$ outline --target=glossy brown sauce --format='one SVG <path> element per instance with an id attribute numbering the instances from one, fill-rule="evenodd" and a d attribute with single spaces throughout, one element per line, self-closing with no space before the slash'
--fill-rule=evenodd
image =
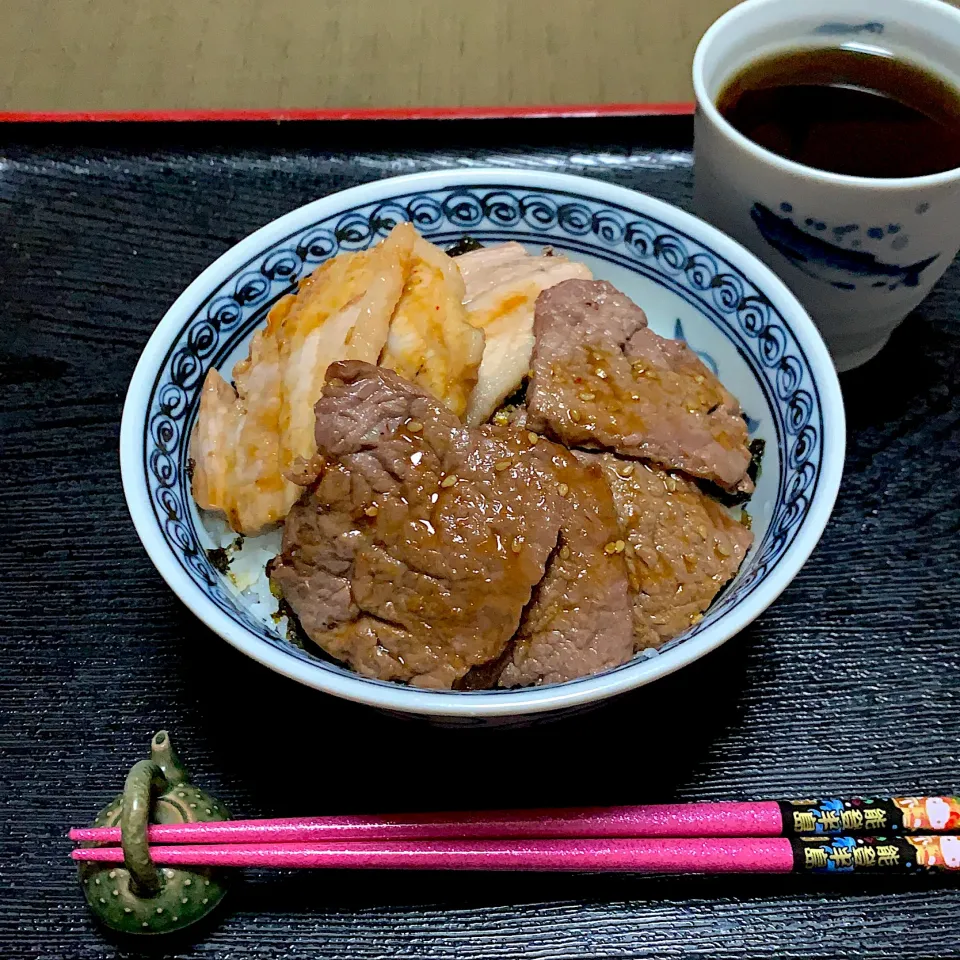
<path id="1" fill-rule="evenodd" d="M 665 402 L 691 413 L 707 413 L 724 402 L 722 386 L 695 372 L 680 373 L 660 367 L 643 358 L 631 359 L 598 343 L 585 345 L 581 355 L 573 357 L 570 363 L 554 365 L 551 372 L 555 381 L 571 399 L 566 415 L 569 422 L 568 429 L 582 431 L 585 440 L 598 429 L 598 415 L 606 421 L 599 428 L 623 435 L 647 433 L 649 427 L 648 420 Z M 720 430 L 716 438 L 727 449 L 734 449 L 741 441 Z"/>

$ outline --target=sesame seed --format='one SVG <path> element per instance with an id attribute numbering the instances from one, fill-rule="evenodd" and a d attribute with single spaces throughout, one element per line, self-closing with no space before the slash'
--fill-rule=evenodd
<path id="1" fill-rule="evenodd" d="M 562 497 L 566 497 L 569 492 L 569 486 L 565 483 L 559 483 L 557 490 L 558 494 Z"/>
<path id="2" fill-rule="evenodd" d="M 602 367 L 597 367 L 594 372 L 595 376 L 601 379 L 606 379 L 607 375 L 606 371 Z"/>
<path id="3" fill-rule="evenodd" d="M 616 542 L 612 541 L 607 543 L 604 547 L 604 553 L 609 555 L 613 555 L 616 551 Z"/>
<path id="4" fill-rule="evenodd" d="M 568 411 L 570 419 L 574 422 L 579 422 L 581 418 L 580 411 L 573 409 Z"/>
<path id="5" fill-rule="evenodd" d="M 377 516 L 379 512 L 379 508 L 375 505 L 371 505 L 364 510 L 365 515 L 371 518 Z M 210 813 L 209 809 L 207 812 Z"/>
<path id="6" fill-rule="evenodd" d="M 621 540 L 617 540 L 615 543 L 615 553 L 622 553 L 625 549 L 626 545 L 625 541 Z"/>
<path id="7" fill-rule="evenodd" d="M 561 548 L 559 555 L 562 560 L 567 560 L 570 558 L 571 554 L 570 548 L 567 545 Z"/>
<path id="8" fill-rule="evenodd" d="M 445 488 L 449 488 L 455 485 L 458 481 L 458 477 L 454 474 L 450 474 L 443 478 L 440 484 L 441 487 Z"/>
<path id="9" fill-rule="evenodd" d="M 417 433 L 423 431 L 423 425 L 420 421 L 414 420 L 410 420 L 406 425 L 408 432 L 413 433 Z"/>
<path id="10" fill-rule="evenodd" d="M 627 463 L 618 467 L 617 472 L 620 477 L 627 478 L 633 474 L 635 468 L 633 463 Z"/>
<path id="11" fill-rule="evenodd" d="M 676 490 L 676 480 L 671 476 L 667 476 L 664 480 L 665 487 L 668 491 L 673 492 Z"/>
<path id="12" fill-rule="evenodd" d="M 716 545 L 716 550 L 722 557 L 726 557 L 730 556 L 731 552 L 729 548 L 726 544 L 722 542 L 718 542 Z"/>
<path id="13" fill-rule="evenodd" d="M 511 549 L 513 553 L 518 554 L 521 552 L 523 542 L 523 538 L 520 536 L 516 536 L 513 540 L 511 544 Z"/>
<path id="14" fill-rule="evenodd" d="M 705 378 L 703 376 L 698 374 L 694 378 L 694 379 L 696 383 L 701 384 L 705 382 Z"/>
<path id="15" fill-rule="evenodd" d="M 584 401 L 587 402 L 594 400 L 597 396 L 593 393 L 588 391 L 584 391 L 579 394 L 579 398 Z"/>
<path id="16" fill-rule="evenodd" d="M 528 432 L 528 439 L 531 445 L 535 445 L 538 443 L 540 438 L 539 435 L 533 432 Z"/>
<path id="17" fill-rule="evenodd" d="M 512 466 L 512 462 L 509 460 L 502 460 L 495 463 L 494 468 L 498 472 L 502 472 L 506 470 Z"/>
<path id="18" fill-rule="evenodd" d="M 631 366 L 633 371 L 635 375 L 642 376 L 646 371 L 646 365 L 641 361 L 634 361 Z"/>

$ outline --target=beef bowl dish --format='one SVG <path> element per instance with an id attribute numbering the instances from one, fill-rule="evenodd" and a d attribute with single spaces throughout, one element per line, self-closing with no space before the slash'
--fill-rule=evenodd
<path id="1" fill-rule="evenodd" d="M 188 288 L 159 324 L 136 369 L 125 406 L 120 445 L 124 487 L 136 527 L 152 559 L 177 594 L 218 634 L 268 667 L 322 690 L 389 710 L 463 723 L 501 722 L 580 708 L 667 674 L 714 648 L 754 619 L 788 584 L 817 542 L 836 496 L 843 459 L 844 416 L 836 376 L 813 324 L 783 285 L 735 242 L 679 210 L 633 191 L 571 176 L 473 170 L 395 178 L 327 197 L 272 222 L 227 252 Z"/>

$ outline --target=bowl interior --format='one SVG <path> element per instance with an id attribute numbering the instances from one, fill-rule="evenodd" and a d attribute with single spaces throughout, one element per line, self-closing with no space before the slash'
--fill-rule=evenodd
<path id="1" fill-rule="evenodd" d="M 208 556 L 208 548 L 220 546 L 220 536 L 195 507 L 188 486 L 188 443 L 206 370 L 217 366 L 227 379 L 272 305 L 315 267 L 338 252 L 363 249 L 383 238 L 398 221 L 411 219 L 426 238 L 442 245 L 468 235 L 488 244 L 516 239 L 534 250 L 549 245 L 588 264 L 598 278 L 610 280 L 643 307 L 653 328 L 661 335 L 684 338 L 739 399 L 747 415 L 751 435 L 766 441 L 766 453 L 756 492 L 748 507 L 757 539 L 738 575 L 698 625 L 662 647 L 659 656 L 707 634 L 739 607 L 756 606 L 750 600 L 803 532 L 823 473 L 824 441 L 823 405 L 814 368 L 801 339 L 816 335 L 798 306 L 780 286 L 768 292 L 752 280 L 755 261 L 731 241 L 677 210 L 629 191 L 565 177 L 580 189 L 537 189 L 497 181 L 389 190 L 390 181 L 347 192 L 361 201 L 350 205 L 319 201 L 273 223 L 228 252 L 183 294 L 158 328 L 131 386 L 131 399 L 140 377 L 140 405 L 142 479 L 150 516 L 144 519 L 130 501 L 142 537 L 147 522 L 163 540 L 164 561 L 173 560 L 205 597 L 241 629 L 286 656 L 332 672 L 356 676 L 292 643 L 231 590 Z M 796 310 L 807 327 L 799 338 L 787 313 Z M 144 536 L 149 551 L 159 561 L 148 537 Z M 363 202 L 365 188 L 376 194 Z"/>

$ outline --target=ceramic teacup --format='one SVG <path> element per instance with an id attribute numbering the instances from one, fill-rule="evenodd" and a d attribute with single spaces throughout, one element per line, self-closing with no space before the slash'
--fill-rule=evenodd
<path id="1" fill-rule="evenodd" d="M 780 157 L 743 136 L 719 113 L 715 100 L 730 78 L 751 61 L 779 50 L 850 45 L 857 49 L 901 57 L 925 67 L 960 88 L 960 11 L 938 0 L 747 0 L 717 20 L 702 38 L 694 58 L 693 79 L 697 103 L 695 127 L 695 211 L 748 247 L 784 279 L 814 318 L 840 371 L 865 363 L 883 347 L 895 327 L 920 303 L 960 249 L 960 168 L 918 177 L 876 179 L 826 172 Z"/>

